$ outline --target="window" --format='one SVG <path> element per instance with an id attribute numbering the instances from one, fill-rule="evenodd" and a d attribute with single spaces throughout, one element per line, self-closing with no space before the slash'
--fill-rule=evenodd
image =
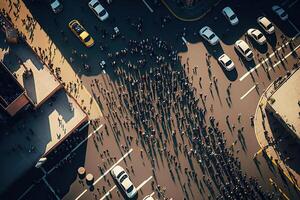
<path id="1" fill-rule="evenodd" d="M 122 175 L 126 172 L 124 171 L 120 172 L 117 176 L 117 178 L 120 178 L 121 176 Z"/>
<path id="2" fill-rule="evenodd" d="M 129 177 L 125 174 L 120 180 L 121 183 L 127 178 Z"/>

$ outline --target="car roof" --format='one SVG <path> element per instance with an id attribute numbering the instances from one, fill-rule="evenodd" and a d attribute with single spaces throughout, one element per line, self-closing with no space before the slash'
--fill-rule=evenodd
<path id="1" fill-rule="evenodd" d="M 207 36 L 209 36 L 213 34 L 214 32 L 209 28 L 211 27 L 206 26 L 202 28 L 201 31 L 201 32 Z"/>
<path id="2" fill-rule="evenodd" d="M 231 16 L 234 14 L 233 10 L 229 7 L 225 7 L 223 10 L 224 13 L 226 13 L 226 15 L 230 17 Z"/>
<path id="3" fill-rule="evenodd" d="M 128 176 L 127 177 L 122 183 L 121 183 L 126 190 L 132 185 L 133 185 Z"/>
<path id="4" fill-rule="evenodd" d="M 254 29 L 251 33 L 256 36 L 259 36 L 257 35 L 262 34 L 261 31 L 257 30 L 259 29 Z"/>
<path id="5" fill-rule="evenodd" d="M 219 59 L 223 61 L 225 63 L 229 61 L 230 60 L 231 60 L 228 55 L 224 54 L 220 56 Z"/>
<path id="6" fill-rule="evenodd" d="M 262 25 L 266 27 L 270 24 L 272 23 L 265 17 L 260 17 L 259 21 L 260 21 Z"/>
<path id="7" fill-rule="evenodd" d="M 239 40 L 236 42 L 239 47 L 240 45 L 240 48 L 245 52 L 248 48 L 249 50 L 249 45 L 244 41 L 243 40 Z"/>

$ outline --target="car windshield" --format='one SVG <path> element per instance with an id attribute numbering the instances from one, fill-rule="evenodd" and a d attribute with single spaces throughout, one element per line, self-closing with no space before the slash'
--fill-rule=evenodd
<path id="1" fill-rule="evenodd" d="M 77 23 L 73 23 L 75 24 L 72 24 L 72 29 L 79 35 L 85 30 Z"/>
<path id="2" fill-rule="evenodd" d="M 125 174 L 120 180 L 121 184 L 128 176 Z"/>
<path id="3" fill-rule="evenodd" d="M 230 20 L 234 20 L 236 17 L 236 15 L 234 14 L 230 16 Z"/>
<path id="4" fill-rule="evenodd" d="M 250 51 L 250 49 L 246 49 L 245 51 L 245 55 L 249 53 Z"/>
<path id="5" fill-rule="evenodd" d="M 124 171 L 120 172 L 117 176 L 117 178 L 120 178 L 121 176 L 122 175 L 126 172 Z"/>
<path id="6" fill-rule="evenodd" d="M 96 8 L 100 3 L 97 1 L 93 6 L 93 8 Z"/>
<path id="7" fill-rule="evenodd" d="M 286 16 L 286 13 L 284 12 L 279 16 L 284 17 Z"/>
<path id="8" fill-rule="evenodd" d="M 209 37 L 210 40 L 212 40 L 215 36 L 216 35 L 212 33 Z"/>
<path id="9" fill-rule="evenodd" d="M 132 185 L 127 189 L 127 193 L 130 193 L 133 189 L 133 185 Z"/>
<path id="10" fill-rule="evenodd" d="M 251 52 L 248 56 L 248 58 L 252 58 L 253 57 L 253 53 Z"/>
<path id="11" fill-rule="evenodd" d="M 86 42 L 90 41 L 91 37 L 88 35 L 84 40 L 84 42 Z"/>
<path id="12" fill-rule="evenodd" d="M 232 62 L 233 61 L 229 60 L 224 64 L 227 66 L 229 66 Z"/>
<path id="13" fill-rule="evenodd" d="M 272 23 L 268 24 L 266 28 L 268 29 L 268 30 L 272 28 L 272 24 L 270 24 Z"/>
<path id="14" fill-rule="evenodd" d="M 257 36 L 257 39 L 259 39 L 263 37 L 263 36 L 260 32 Z"/>
<path id="15" fill-rule="evenodd" d="M 99 14 L 99 16 L 104 16 L 106 13 L 105 9 L 104 11 L 103 9 Z"/>

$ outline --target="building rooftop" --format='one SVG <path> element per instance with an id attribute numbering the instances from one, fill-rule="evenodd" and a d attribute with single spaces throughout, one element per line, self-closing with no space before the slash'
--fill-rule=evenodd
<path id="1" fill-rule="evenodd" d="M 0 83 L 0 105 L 4 108 L 6 108 L 21 95 L 24 91 L 22 87 L 20 86 L 16 80 L 10 73 L 2 62 L 0 62 L 0 78 L 1 76 Z"/>
<path id="2" fill-rule="evenodd" d="M 276 91 L 271 97 L 273 103 L 270 103 L 270 105 L 276 113 L 296 135 L 299 139 L 300 137 L 300 119 L 299 117 L 300 107 L 299 103 L 300 99 L 300 91 L 299 87 L 300 79 L 300 70 L 298 70 Z"/>
<path id="3" fill-rule="evenodd" d="M 49 99 L 36 110 L 31 112 L 23 112 L 15 118 L 12 125 L 10 125 L 6 128 L 2 128 L 2 134 L 0 134 L 0 156 L 3 161 L 0 166 L 0 171 L 2 172 L 2 176 L 0 180 L 0 192 L 10 185 L 20 176 L 36 164 L 40 157 L 44 156 L 64 140 L 77 128 L 87 120 L 87 116 L 73 99 L 66 94 L 64 90 L 60 90 Z"/>
<path id="4" fill-rule="evenodd" d="M 6 49 L 1 58 L 9 70 L 14 74 L 21 86 L 25 89 L 28 96 L 36 107 L 40 106 L 46 100 L 62 87 L 62 86 L 55 78 L 51 73 L 49 69 L 45 66 L 41 62 L 31 49 L 24 43 L 20 42 L 19 44 L 15 45 L 11 45 Z"/>

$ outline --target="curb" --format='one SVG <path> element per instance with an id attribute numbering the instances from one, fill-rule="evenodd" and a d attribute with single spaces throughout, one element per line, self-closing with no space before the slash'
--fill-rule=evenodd
<path id="1" fill-rule="evenodd" d="M 172 15 L 176 18 L 181 21 L 188 22 L 192 22 L 197 21 L 201 19 L 206 16 L 210 11 L 211 13 L 212 7 L 216 7 L 222 0 L 217 1 L 214 5 L 201 15 L 197 17 L 193 18 L 186 18 L 178 16 L 170 7 L 165 1 L 166 0 L 161 0 L 162 3 Z"/>
<path id="2" fill-rule="evenodd" d="M 261 96 L 259 100 L 255 111 L 255 115 L 254 120 L 256 121 L 258 110 L 260 109 L 259 106 L 263 99 L 266 98 L 266 99 L 268 98 L 266 94 L 269 89 L 274 85 L 275 81 L 273 81 L 265 90 Z M 282 171 L 286 177 L 297 190 L 300 191 L 300 189 L 296 182 L 291 179 L 290 175 L 285 171 L 289 171 L 289 169 L 281 159 L 277 161 L 279 162 L 278 163 L 282 162 L 284 165 L 286 169 L 286 170 L 281 169 L 283 170 Z M 264 148 L 258 139 L 258 131 L 255 129 L 257 129 L 255 124 L 257 124 L 254 121 L 254 130 L 257 141 L 261 149 L 265 149 Z M 295 71 L 292 72 L 290 76 L 283 81 L 277 89 L 274 90 L 277 91 L 280 87 L 281 86 L 296 72 L 299 70 L 300 70 L 299 66 Z M 276 163 L 272 160 L 270 155 L 266 152 L 266 154 L 272 163 L 279 168 Z M 281 166 L 279 167 L 282 168 Z M 274 150 L 275 152 L 275 149 Z"/>

